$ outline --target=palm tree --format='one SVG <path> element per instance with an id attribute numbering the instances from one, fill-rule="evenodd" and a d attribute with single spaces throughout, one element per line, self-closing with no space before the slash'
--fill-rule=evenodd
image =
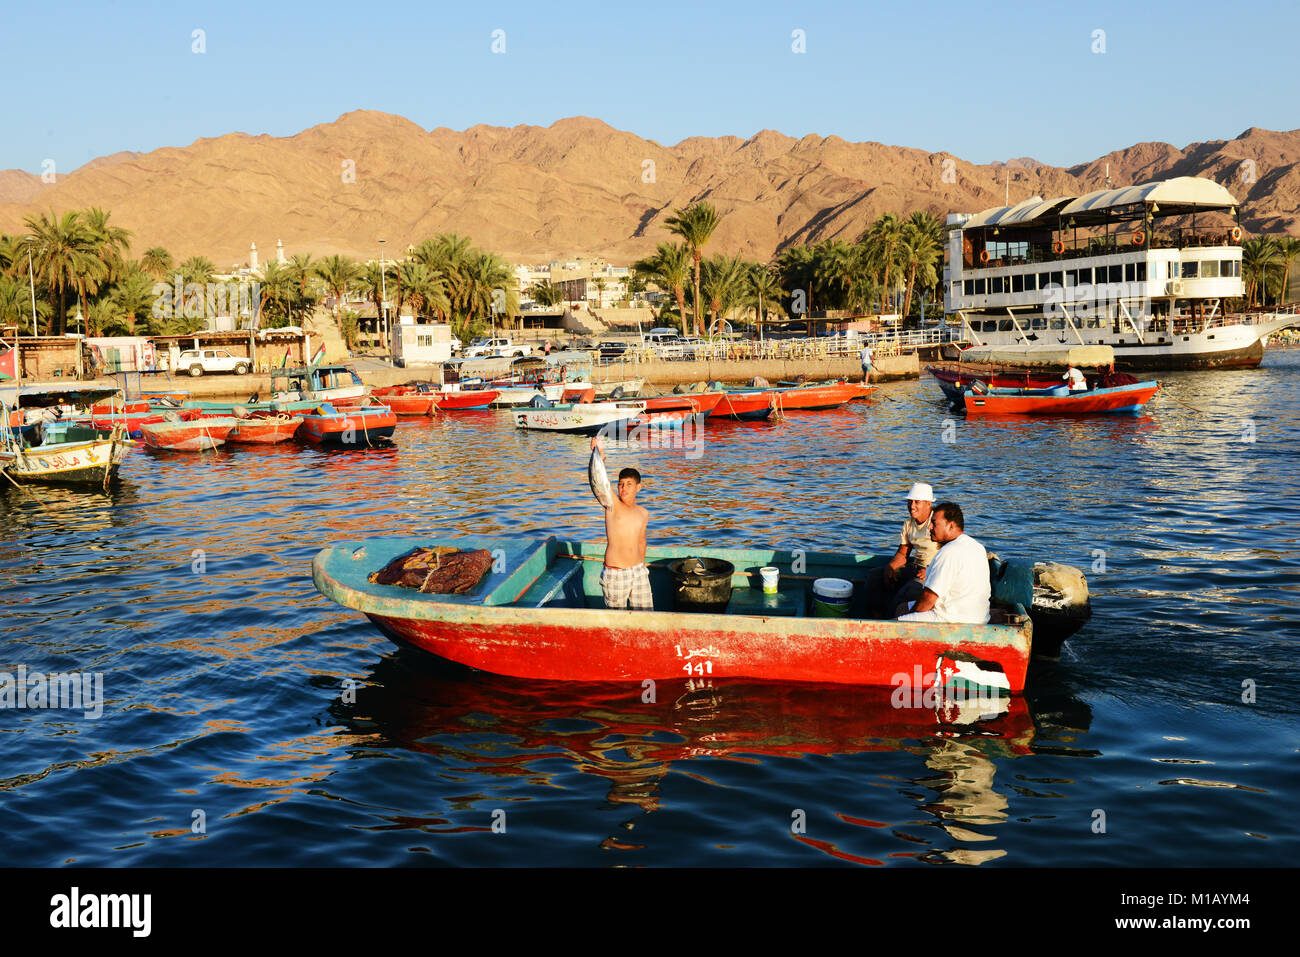
<path id="1" fill-rule="evenodd" d="M 105 275 L 106 268 L 95 252 L 94 239 L 76 211 L 59 215 L 51 211 L 50 215 L 28 216 L 24 223 L 31 232 L 29 237 L 34 271 L 53 293 L 55 310 L 50 322 L 49 334 L 58 336 L 65 334 L 69 290 L 79 290 L 88 278 L 94 284 Z"/>
<path id="2" fill-rule="evenodd" d="M 445 281 L 421 261 L 405 260 L 399 263 L 397 271 L 398 297 L 398 306 L 399 310 L 403 302 L 410 302 L 416 320 L 424 316 L 426 306 L 432 306 L 437 300 L 450 309 L 450 303 L 446 296 Z"/>
<path id="3" fill-rule="evenodd" d="M 1256 294 L 1260 293 L 1261 300 L 1266 297 L 1266 283 L 1270 270 L 1280 262 L 1281 256 L 1276 240 L 1265 236 L 1248 240 L 1242 244 L 1242 267 L 1246 280 L 1246 297 L 1248 307 L 1255 304 Z"/>
<path id="4" fill-rule="evenodd" d="M 1288 296 L 1290 271 L 1292 262 L 1300 255 L 1300 238 L 1288 236 L 1282 236 L 1276 240 L 1278 249 L 1282 262 L 1282 287 L 1279 303 L 1285 302 Z"/>
<path id="5" fill-rule="evenodd" d="M 258 324 L 260 325 L 264 312 L 270 321 L 267 328 L 273 328 L 277 325 L 292 325 L 292 304 L 296 287 L 285 266 L 273 260 L 264 266 L 261 284 L 261 301 L 259 308 Z M 269 302 L 270 308 L 265 307 Z"/>
<path id="6" fill-rule="evenodd" d="M 518 300 L 513 272 L 508 263 L 494 253 L 475 250 L 469 258 L 465 276 L 467 287 L 467 306 L 463 328 L 466 332 L 473 325 L 475 313 L 481 309 L 482 315 L 501 314 L 507 323 L 510 316 L 518 312 Z"/>
<path id="7" fill-rule="evenodd" d="M 673 234 L 680 235 L 690 249 L 694 267 L 694 322 L 696 335 L 700 334 L 701 299 L 700 294 L 702 249 L 718 226 L 720 219 L 714 207 L 706 202 L 698 202 L 686 208 L 675 210 L 673 216 L 665 220 L 665 225 Z"/>
<path id="8" fill-rule="evenodd" d="M 305 329 L 310 317 L 310 310 L 315 298 L 312 287 L 315 275 L 311 254 L 302 253 L 293 255 L 285 266 L 286 272 L 296 289 L 294 300 L 294 306 L 301 311 L 302 320 L 299 324 Z"/>
<path id="9" fill-rule="evenodd" d="M 774 268 L 754 263 L 747 278 L 747 287 L 744 304 L 755 307 L 756 322 L 760 329 L 765 319 L 766 307 L 786 295 L 780 284 L 780 277 Z"/>
<path id="10" fill-rule="evenodd" d="M 882 303 L 882 313 L 889 307 L 890 275 L 897 263 L 898 246 L 902 238 L 902 224 L 897 215 L 892 213 L 886 213 L 881 215 L 863 235 L 859 241 L 865 243 L 868 249 L 868 256 L 873 265 L 881 271 Z"/>
<path id="11" fill-rule="evenodd" d="M 381 322 L 384 318 L 384 303 L 388 285 L 394 281 L 394 271 L 396 264 L 390 261 L 385 261 L 382 265 L 376 261 L 372 261 L 365 264 L 358 283 L 368 298 L 375 306 L 377 319 Z"/>
<path id="12" fill-rule="evenodd" d="M 115 281 L 125 268 L 125 255 L 129 250 L 132 233 L 123 228 L 109 224 L 110 213 L 98 207 L 91 207 L 82 214 L 83 221 L 90 233 L 96 253 L 106 267 L 106 278 L 111 282 Z"/>
<path id="13" fill-rule="evenodd" d="M 130 271 L 121 276 L 105 301 L 110 304 L 113 316 L 121 318 L 124 330 L 127 335 L 136 335 L 136 323 L 144 318 L 146 330 L 153 331 L 152 308 L 156 298 L 153 291 L 154 282 L 152 277 L 137 267 L 128 267 Z"/>
<path id="14" fill-rule="evenodd" d="M 942 243 L 943 227 L 936 217 L 922 211 L 916 211 L 903 226 L 899 249 L 902 264 L 906 270 L 906 289 L 902 312 L 903 316 L 910 315 L 910 306 L 916 282 L 919 277 L 922 288 L 931 288 L 937 280 L 936 262 L 941 262 L 943 249 Z"/>
<path id="15" fill-rule="evenodd" d="M 529 293 L 534 301 L 549 308 L 560 304 L 563 300 L 563 293 L 562 288 L 546 279 L 535 284 L 530 288 Z"/>
<path id="16" fill-rule="evenodd" d="M 792 315 L 796 314 L 796 294 L 803 290 L 802 314 L 806 316 L 811 310 L 813 295 L 813 286 L 816 279 L 816 257 L 812 247 L 804 246 L 792 246 L 782 251 L 777 260 L 776 267 L 780 280 L 780 285 L 785 288 L 791 299 L 790 308 L 786 311 Z"/>
<path id="17" fill-rule="evenodd" d="M 169 278 L 175 268 L 173 258 L 168 250 L 159 246 L 148 249 L 142 256 L 139 262 L 141 269 L 158 280 L 163 280 Z"/>
<path id="18" fill-rule="evenodd" d="M 334 309 L 336 323 L 340 320 L 343 308 L 344 297 L 358 285 L 364 275 L 364 271 L 361 265 L 347 256 L 333 255 L 317 261 L 314 267 L 315 274 L 324 284 L 329 293 L 336 301 Z"/>
<path id="19" fill-rule="evenodd" d="M 720 316 L 724 316 L 737 306 L 744 295 L 746 282 L 752 266 L 738 255 L 728 256 L 719 253 L 705 262 L 703 287 L 709 311 L 708 335 L 713 335 Z"/>
<path id="20" fill-rule="evenodd" d="M 692 259 L 689 247 L 684 243 L 679 244 L 664 242 L 658 244 L 655 254 L 632 264 L 631 273 L 638 277 L 655 282 L 660 288 L 671 293 L 677 302 L 678 313 L 684 324 L 685 310 L 685 289 L 691 277 Z"/>
<path id="21" fill-rule="evenodd" d="M 0 274 L 0 325 L 11 325 L 18 326 L 20 330 L 26 330 L 35 333 L 32 327 L 31 303 L 28 286 L 25 281 Z"/>

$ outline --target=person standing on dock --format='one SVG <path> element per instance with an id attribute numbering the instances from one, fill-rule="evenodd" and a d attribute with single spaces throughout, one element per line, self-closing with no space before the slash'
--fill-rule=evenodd
<path id="1" fill-rule="evenodd" d="M 867 384 L 870 375 L 873 369 L 874 352 L 869 344 L 865 344 L 860 351 L 860 356 L 863 372 L 863 382 Z"/>
<path id="2" fill-rule="evenodd" d="M 964 517 L 959 506 L 951 502 L 944 502 L 933 507 L 931 536 L 941 546 L 929 566 L 921 598 L 914 602 L 898 606 L 898 620 L 967 623 L 988 623 L 990 614 L 991 583 L 987 552 L 979 542 L 964 533 Z"/>
<path id="3" fill-rule="evenodd" d="M 648 570 L 645 564 L 646 540 L 649 512 L 635 501 L 641 485 L 641 475 L 636 469 L 628 467 L 620 470 L 616 495 L 612 493 L 605 469 L 603 443 L 598 435 L 592 437 L 592 452 L 589 462 L 589 479 L 594 496 L 604 509 L 607 541 L 601 583 L 606 606 L 612 609 L 653 610 L 653 599 Z"/>

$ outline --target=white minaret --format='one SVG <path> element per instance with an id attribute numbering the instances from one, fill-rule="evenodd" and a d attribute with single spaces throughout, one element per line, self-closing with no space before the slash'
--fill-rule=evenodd
<path id="1" fill-rule="evenodd" d="M 257 247 L 255 242 L 250 243 L 249 264 L 249 268 L 251 272 L 257 272 L 259 267 Z"/>
<path id="2" fill-rule="evenodd" d="M 286 264 L 287 261 L 282 240 L 277 238 L 277 245 L 276 254 L 277 262 L 281 264 Z"/>

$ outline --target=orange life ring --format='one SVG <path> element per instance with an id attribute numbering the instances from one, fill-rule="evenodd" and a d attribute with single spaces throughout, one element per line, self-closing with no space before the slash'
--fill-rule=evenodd
<path id="1" fill-rule="evenodd" d="M 1231 236 L 1233 241 L 1236 242 L 1240 240 L 1242 235 L 1242 230 L 1238 227 L 1234 226 L 1231 231 Z"/>
<path id="2" fill-rule="evenodd" d="M 1054 253 L 1059 254 L 1063 253 L 1065 247 L 1063 242 L 1058 240 L 1053 245 L 1053 249 Z"/>
<path id="3" fill-rule="evenodd" d="M 987 250 L 982 250 L 979 257 L 981 262 L 986 264 L 989 260 L 989 254 Z"/>
<path id="4" fill-rule="evenodd" d="M 1145 241 L 1145 235 L 1143 231 L 1139 230 L 1134 233 L 1132 239 L 1133 245 L 1138 246 L 1142 245 Z"/>

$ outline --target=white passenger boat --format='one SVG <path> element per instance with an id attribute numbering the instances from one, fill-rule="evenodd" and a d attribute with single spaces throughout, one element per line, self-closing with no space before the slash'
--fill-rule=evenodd
<path id="1" fill-rule="evenodd" d="M 527 407 L 514 410 L 513 415 L 516 427 L 522 429 L 572 433 L 594 433 L 613 424 L 631 421 L 644 411 L 645 403 L 624 402 L 620 403 L 578 403 L 567 405 L 554 405 L 547 407 Z"/>
<path id="2" fill-rule="evenodd" d="M 1163 181 L 1047 199 L 1035 196 L 1013 205 L 948 216 L 948 258 L 944 270 L 946 314 L 961 323 L 961 338 L 977 346 L 1015 347 L 1108 345 L 1113 348 L 1118 369 L 1178 369 L 1259 365 L 1267 336 L 1300 323 L 1296 307 L 1249 313 L 1227 314 L 1229 301 L 1243 296 L 1240 206 L 1229 190 L 1207 178 L 1179 177 Z"/>

